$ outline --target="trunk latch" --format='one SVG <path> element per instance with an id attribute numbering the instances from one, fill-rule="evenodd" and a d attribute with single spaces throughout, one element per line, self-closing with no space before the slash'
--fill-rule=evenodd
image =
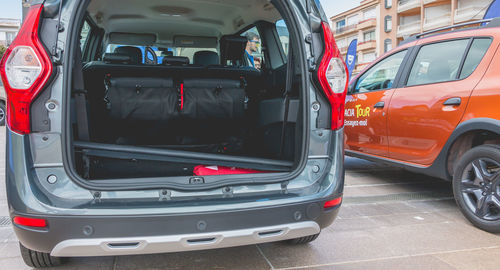
<path id="1" fill-rule="evenodd" d="M 189 184 L 204 184 L 205 182 L 203 177 L 191 177 L 189 180 Z"/>

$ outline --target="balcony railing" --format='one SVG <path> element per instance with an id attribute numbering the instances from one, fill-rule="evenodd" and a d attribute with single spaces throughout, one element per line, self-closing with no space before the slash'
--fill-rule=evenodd
<path id="1" fill-rule="evenodd" d="M 423 3 L 425 5 L 436 2 L 443 2 L 443 0 L 424 0 Z M 452 1 L 450 0 L 446 1 L 448 2 Z"/>
<path id="2" fill-rule="evenodd" d="M 455 12 L 455 23 L 459 23 L 461 22 L 473 20 L 477 20 L 483 18 L 487 8 L 485 4 L 481 4 L 477 3 L 479 4 L 473 4 L 469 6 L 464 7 L 456 9 Z"/>
<path id="3" fill-rule="evenodd" d="M 358 50 L 363 50 L 372 49 L 376 48 L 376 41 L 374 40 L 370 40 L 368 41 L 362 42 L 358 44 Z"/>
<path id="4" fill-rule="evenodd" d="M 337 35 L 347 33 L 357 29 L 357 24 L 351 24 L 353 25 L 348 25 L 340 28 L 336 28 L 335 33 Z"/>
<path id="5" fill-rule="evenodd" d="M 376 27 L 377 21 L 376 23 L 376 18 L 369 18 L 371 19 L 367 19 L 358 23 L 357 28 L 359 30 L 368 28 L 372 27 Z"/>
<path id="6" fill-rule="evenodd" d="M 427 16 L 424 20 L 424 24 L 423 26 L 425 31 L 435 29 L 437 28 L 451 25 L 451 15 L 449 12 L 448 14 L 444 14 L 438 17 L 427 18 Z"/>
<path id="7" fill-rule="evenodd" d="M 399 0 L 398 5 L 398 13 L 404 12 L 410 10 L 420 7 L 421 3 L 420 0 Z"/>
<path id="8" fill-rule="evenodd" d="M 421 20 L 402 25 L 399 25 L 398 28 L 397 36 L 400 37 L 405 37 L 409 36 L 413 34 L 419 33 L 421 29 Z"/>

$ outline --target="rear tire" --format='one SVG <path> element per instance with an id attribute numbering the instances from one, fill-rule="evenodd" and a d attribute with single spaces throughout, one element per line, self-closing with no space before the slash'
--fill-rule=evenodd
<path id="1" fill-rule="evenodd" d="M 309 243 L 317 239 L 319 235 L 319 232 L 318 234 L 302 237 L 288 240 L 287 242 L 290 244 L 295 245 L 304 244 Z"/>
<path id="2" fill-rule="evenodd" d="M 5 126 L 6 116 L 7 115 L 6 112 L 6 107 L 4 103 L 2 102 L 0 102 L 0 126 Z"/>
<path id="3" fill-rule="evenodd" d="M 60 265 L 62 262 L 61 258 L 52 256 L 48 253 L 45 253 L 32 250 L 25 247 L 20 243 L 20 245 L 21 255 L 26 265 L 36 268 L 54 267 Z"/>
<path id="4" fill-rule="evenodd" d="M 453 191 L 456 202 L 464 216 L 474 225 L 483 230 L 493 233 L 500 233 L 500 147 L 495 145 L 482 145 L 473 148 L 465 153 L 456 165 L 453 178 Z"/>

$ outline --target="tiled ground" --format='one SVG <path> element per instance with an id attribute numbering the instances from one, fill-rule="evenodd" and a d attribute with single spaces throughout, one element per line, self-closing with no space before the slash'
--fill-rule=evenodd
<path id="1" fill-rule="evenodd" d="M 319 238 L 309 245 L 293 246 L 282 243 L 275 243 L 205 251 L 135 256 L 84 258 L 69 259 L 67 264 L 56 269 L 257 269 L 396 269 L 401 270 L 412 269 L 500 269 L 500 235 L 493 235 L 474 228 L 461 215 L 452 198 L 450 184 L 436 179 L 347 157 L 346 162 L 346 177 L 345 200 L 338 218 L 331 227 L 324 230 Z M 20 257 L 16 238 L 10 227 L 0 226 L 0 269 L 27 269 Z M 4 179 L 4 128 L 0 128 L 0 179 Z M 3 182 L 0 186 L 0 217 L 8 215 L 5 194 L 5 187 Z"/>

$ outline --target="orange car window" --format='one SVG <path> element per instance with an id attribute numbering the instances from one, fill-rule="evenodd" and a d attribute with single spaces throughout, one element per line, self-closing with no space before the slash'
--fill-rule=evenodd
<path id="1" fill-rule="evenodd" d="M 491 39 L 487 38 L 481 38 L 474 40 L 469 51 L 463 67 L 459 79 L 463 79 L 467 77 L 472 74 L 479 64 L 483 58 L 487 51 L 492 41 Z"/>
<path id="2" fill-rule="evenodd" d="M 437 43 L 423 46 L 420 50 L 413 65 L 407 84 L 409 86 L 442 82 L 453 80 L 455 80 L 459 69 L 462 58 L 469 42 L 469 39 L 464 39 L 462 40 L 456 40 Z"/>
<path id="3" fill-rule="evenodd" d="M 391 88 L 402 62 L 405 57 L 407 50 L 405 50 L 394 54 L 382 60 L 369 69 L 368 71 L 361 75 L 357 82 L 353 93 L 361 93 L 365 92 L 378 90 Z"/>

